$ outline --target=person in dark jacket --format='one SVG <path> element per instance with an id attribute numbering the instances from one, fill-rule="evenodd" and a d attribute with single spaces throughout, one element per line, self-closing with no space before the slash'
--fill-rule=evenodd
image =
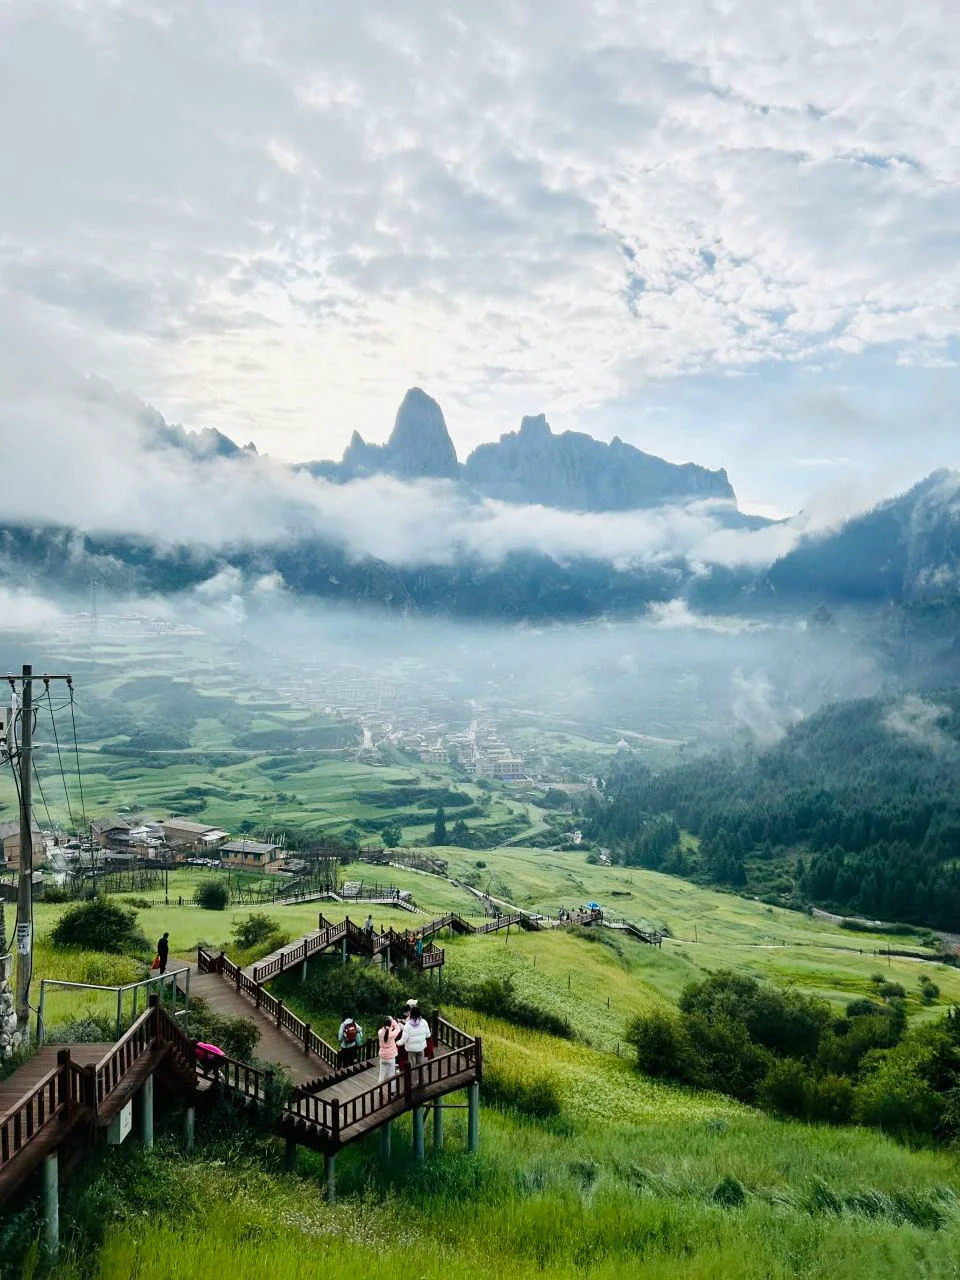
<path id="1" fill-rule="evenodd" d="M 168 961 L 169 949 L 169 933 L 166 931 L 158 941 L 157 946 L 157 952 L 160 961 L 159 972 L 161 974 L 165 973 Z"/>

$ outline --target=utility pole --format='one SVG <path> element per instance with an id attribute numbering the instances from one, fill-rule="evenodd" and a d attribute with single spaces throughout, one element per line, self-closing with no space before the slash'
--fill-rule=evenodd
<path id="1" fill-rule="evenodd" d="M 30 1018 L 29 995 L 33 964 L 33 852 L 32 829 L 33 682 L 40 678 L 48 690 L 50 680 L 64 680 L 72 691 L 72 677 L 68 675 L 34 677 L 31 664 L 23 664 L 21 676 L 10 674 L 6 677 L 16 699 L 17 683 L 21 683 L 19 748 L 16 739 L 14 716 L 6 752 L 18 776 L 20 799 L 20 860 L 17 902 L 17 923 L 15 937 L 16 961 L 16 1004 L 17 1028 L 21 1044 L 28 1043 L 30 1035 Z"/>
<path id="2" fill-rule="evenodd" d="M 33 963 L 33 940 L 32 933 L 33 911 L 32 780 L 33 698 L 32 666 L 25 664 L 22 669 L 21 731 L 19 765 L 20 781 L 20 861 L 18 886 L 16 944 L 17 951 L 16 990 L 17 1029 L 23 1045 L 29 1037 L 30 1014 L 29 995 Z"/>

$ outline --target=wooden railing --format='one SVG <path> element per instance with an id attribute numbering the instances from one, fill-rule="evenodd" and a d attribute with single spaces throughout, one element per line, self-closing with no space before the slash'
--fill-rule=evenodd
<path id="1" fill-rule="evenodd" d="M 392 1112 L 407 1110 L 418 1105 L 418 1099 L 428 1087 L 468 1073 L 478 1082 L 482 1075 L 482 1048 L 480 1039 L 472 1039 L 458 1032 L 464 1042 L 462 1046 L 438 1055 L 416 1067 L 408 1067 L 391 1081 L 375 1084 L 355 1096 L 345 1099 L 328 1098 L 321 1093 L 299 1095 L 287 1106 L 286 1114 L 298 1121 L 314 1125 L 329 1133 L 334 1143 L 339 1143 L 342 1133 L 368 1120 L 375 1121 L 379 1113 L 388 1110 Z"/>
<path id="2" fill-rule="evenodd" d="M 0 1173 L 45 1128 L 72 1105 L 81 1103 L 85 1095 L 86 1081 L 82 1070 L 70 1061 L 70 1050 L 61 1050 L 58 1056 L 57 1064 L 0 1118 Z"/>
<path id="3" fill-rule="evenodd" d="M 119 1086 L 132 1067 L 147 1053 L 156 1047 L 158 1036 L 158 1008 L 153 1004 L 98 1063 L 91 1069 L 94 1080 L 94 1111 L 98 1110 L 107 1097 Z"/>
<path id="4" fill-rule="evenodd" d="M 198 967 L 201 972 L 219 973 L 235 984 L 237 990 L 251 997 L 256 1008 L 275 1020 L 277 1027 L 285 1029 L 304 1046 L 304 1053 L 312 1053 L 334 1069 L 338 1067 L 340 1059 L 337 1049 L 327 1043 L 312 1029 L 311 1025 L 298 1018 L 282 1001 L 265 990 L 261 982 L 251 978 L 221 952 L 216 956 L 198 947 Z M 376 1042 L 372 1041 L 358 1047 L 357 1053 L 360 1061 L 366 1061 L 377 1054 Z"/>
<path id="5" fill-rule="evenodd" d="M 304 937 L 300 942 L 282 950 L 280 954 L 253 966 L 253 977 L 256 982 L 264 982 L 280 974 L 286 969 L 302 962 L 310 957 L 327 949 L 343 938 L 347 931 L 348 919 L 336 925 L 326 921 L 320 914 L 320 931 L 312 937 Z"/>

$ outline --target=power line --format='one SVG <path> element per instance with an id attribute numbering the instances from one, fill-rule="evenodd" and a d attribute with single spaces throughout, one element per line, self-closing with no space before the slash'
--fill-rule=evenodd
<path id="1" fill-rule="evenodd" d="M 75 717 L 75 700 L 72 680 L 68 679 L 69 699 L 77 772 L 83 824 L 83 831 L 87 832 L 87 823 L 83 791 Z"/>
<path id="2" fill-rule="evenodd" d="M 76 826 L 72 811 L 65 773 L 63 766 L 54 712 L 50 695 L 50 688 L 48 683 L 46 687 L 47 703 L 50 714 L 57 755 L 65 796 L 70 825 L 76 832 Z"/>

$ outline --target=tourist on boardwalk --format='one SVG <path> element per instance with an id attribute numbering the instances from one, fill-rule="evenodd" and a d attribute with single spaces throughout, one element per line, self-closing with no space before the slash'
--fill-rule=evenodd
<path id="1" fill-rule="evenodd" d="M 164 974 L 167 966 L 169 953 L 169 932 L 164 932 L 157 944 L 157 954 L 159 958 L 159 973 Z"/>
<path id="2" fill-rule="evenodd" d="M 363 927 L 366 938 L 368 941 L 372 940 L 374 932 L 374 924 L 372 914 L 369 913 Z"/>
<path id="3" fill-rule="evenodd" d="M 396 1076 L 398 1048 L 397 1042 L 402 1030 L 402 1024 L 388 1014 L 378 1032 L 379 1054 L 379 1070 L 378 1083 L 382 1084 L 388 1082 Z"/>
<path id="4" fill-rule="evenodd" d="M 351 1065 L 357 1061 L 359 1049 L 363 1042 L 362 1027 L 348 1012 L 344 1017 L 338 1030 L 339 1066 Z"/>
<path id="5" fill-rule="evenodd" d="M 415 951 L 418 962 L 421 963 L 424 949 L 424 940 L 422 936 L 417 938 L 415 947 Z"/>
<path id="6" fill-rule="evenodd" d="M 430 1036 L 430 1027 L 427 1021 L 422 1017 L 418 1006 L 414 1004 L 410 1009 L 409 1015 L 403 1027 L 398 1043 L 406 1049 L 411 1067 L 416 1067 L 423 1064 L 427 1042 Z"/>

